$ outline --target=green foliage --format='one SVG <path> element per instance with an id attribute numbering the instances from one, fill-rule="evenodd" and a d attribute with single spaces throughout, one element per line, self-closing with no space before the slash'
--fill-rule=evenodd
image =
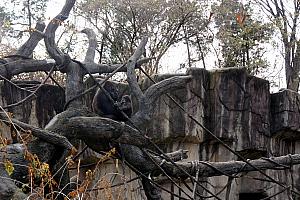
<path id="1" fill-rule="evenodd" d="M 213 8 L 215 15 L 215 24 L 218 29 L 217 38 L 219 39 L 222 49 L 223 59 L 224 59 L 222 67 L 246 67 L 250 73 L 255 74 L 259 73 L 264 68 L 268 67 L 268 63 L 263 56 L 264 52 L 264 44 L 268 43 L 272 35 L 272 26 L 262 22 L 253 18 L 252 11 L 250 3 L 244 5 L 240 2 L 235 0 L 228 0 L 223 2 L 219 5 L 214 4 Z"/>

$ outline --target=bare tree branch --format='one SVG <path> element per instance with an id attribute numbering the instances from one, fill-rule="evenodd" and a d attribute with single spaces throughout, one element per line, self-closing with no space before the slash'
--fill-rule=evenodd
<path id="1" fill-rule="evenodd" d="M 132 122 L 137 126 L 139 126 L 151 120 L 153 114 L 155 103 L 156 100 L 162 95 L 166 93 L 171 90 L 182 88 L 187 83 L 191 80 L 191 76 L 175 76 L 177 77 L 172 77 L 155 84 L 148 88 L 139 102 L 139 109 L 135 115 L 131 118 Z"/>
<path id="2" fill-rule="evenodd" d="M 112 120 L 108 118 L 96 117 L 74 117 L 69 120 L 67 127 L 76 130 L 76 137 L 85 141 L 85 140 L 92 141 L 92 140 L 96 141 L 100 141 L 107 140 L 125 144 L 129 144 L 142 147 L 148 146 L 149 144 L 148 140 L 143 137 L 137 130 L 128 125 Z"/>
<path id="3" fill-rule="evenodd" d="M 45 32 L 45 43 L 47 50 L 47 51 L 50 55 L 56 62 L 57 64 L 62 65 L 65 61 L 64 55 L 57 47 L 55 41 L 55 32 L 61 23 L 68 18 L 69 14 L 75 3 L 75 0 L 66 0 L 66 2 L 60 13 L 55 17 L 54 17 L 48 25 Z"/>
<path id="4" fill-rule="evenodd" d="M 135 68 L 137 60 L 140 58 L 143 53 L 148 40 L 147 38 L 143 38 L 141 42 L 137 48 L 134 53 L 128 61 L 126 66 L 127 68 L 127 80 L 132 93 L 137 99 L 139 102 L 143 95 L 143 94 L 137 82 L 137 80 L 135 72 Z"/>
<path id="5" fill-rule="evenodd" d="M 66 137 L 59 135 L 50 131 L 44 130 L 33 126 L 22 122 L 15 119 L 11 119 L 12 122 L 16 125 L 26 130 L 29 130 L 32 134 L 32 135 L 41 139 L 54 145 L 60 146 L 70 150 L 75 147 L 70 143 Z M 0 113 L 0 116 L 1 120 L 5 120 L 6 123 L 9 123 L 10 119 L 9 121 L 6 114 Z"/>
<path id="6" fill-rule="evenodd" d="M 208 177 L 226 175 L 230 175 L 245 172 L 257 171 L 257 169 L 263 170 L 270 169 L 274 170 L 278 170 L 289 169 L 293 165 L 300 164 L 300 154 L 292 154 L 294 155 L 289 155 L 277 157 L 265 158 L 258 159 L 249 161 L 254 167 L 251 166 L 245 162 L 241 161 L 216 162 L 197 161 L 185 162 L 177 162 L 176 164 L 190 174 L 194 176 L 199 170 L 199 177 Z M 171 175 L 180 177 L 184 177 L 187 175 L 184 173 L 171 163 L 169 162 L 165 162 L 162 164 L 163 159 L 160 158 L 156 161 Z M 253 168 L 255 167 L 258 169 Z"/>
<path id="7" fill-rule="evenodd" d="M 26 56 L 24 57 L 29 57 L 31 56 L 33 51 L 37 45 L 38 43 L 44 36 L 42 33 L 44 31 L 45 27 L 45 23 L 43 22 L 37 22 L 36 26 L 29 38 L 18 50 L 16 54 L 19 55 Z"/>
<path id="8" fill-rule="evenodd" d="M 95 32 L 91 29 L 87 28 L 81 31 L 81 32 L 86 34 L 88 38 L 89 42 L 89 45 L 87 50 L 85 58 L 84 63 L 94 63 L 95 53 L 97 46 L 97 41 Z"/>
<path id="9" fill-rule="evenodd" d="M 125 66 L 118 71 L 121 72 L 126 72 L 127 70 L 127 66 L 123 64 L 104 64 L 88 63 L 84 63 L 86 64 L 86 68 L 93 74 L 98 73 L 102 74 L 103 73 L 110 73 L 112 72 L 119 67 L 123 65 Z M 139 60 L 138 60 L 136 64 L 135 68 L 139 68 L 142 64 L 149 62 L 149 61 L 154 58 L 143 58 Z"/>

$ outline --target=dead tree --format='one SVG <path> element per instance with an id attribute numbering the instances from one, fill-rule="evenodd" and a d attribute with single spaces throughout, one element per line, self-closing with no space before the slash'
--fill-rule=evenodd
<path id="1" fill-rule="evenodd" d="M 54 178 L 61 180 L 58 190 L 66 195 L 72 190 L 68 187 L 70 179 L 67 171 L 60 170 L 69 154 L 75 155 L 76 151 L 74 145 L 78 140 L 82 140 L 92 149 L 97 152 L 107 151 L 114 146 L 118 152 L 117 157 L 122 160 L 141 177 L 146 196 L 150 199 L 161 199 L 159 185 L 148 177 L 151 174 L 157 176 L 161 173 L 173 178 L 202 177 L 213 176 L 265 169 L 283 169 L 282 164 L 291 165 L 300 163 L 300 155 L 275 158 L 270 161 L 266 160 L 242 161 L 235 161 L 223 163 L 211 163 L 198 161 L 190 162 L 182 162 L 181 159 L 186 158 L 186 151 L 180 151 L 164 155 L 144 132 L 148 122 L 152 119 L 154 102 L 169 90 L 174 90 L 182 87 L 191 80 L 191 76 L 180 76 L 169 78 L 152 85 L 143 92 L 138 85 L 135 70 L 150 59 L 144 58 L 140 59 L 143 53 L 148 38 L 143 39 L 133 55 L 124 64 L 108 65 L 94 63 L 96 44 L 96 34 L 88 28 L 83 31 L 89 39 L 89 45 L 85 60 L 81 62 L 71 59 L 69 55 L 62 53 L 55 43 L 55 31 L 62 22 L 68 18 L 69 13 L 74 5 L 75 0 L 67 0 L 60 13 L 46 26 L 42 23 L 38 23 L 35 30 L 25 44 L 19 48 L 16 54 L 2 59 L 3 66 L 0 70 L 1 79 L 8 80 L 15 75 L 26 72 L 47 71 L 50 76 L 53 71 L 57 70 L 67 75 L 66 86 L 66 103 L 65 111 L 55 116 L 44 129 L 41 129 L 19 121 L 10 117 L 5 109 L 22 104 L 25 100 L 2 108 L 0 119 L 7 124 L 12 124 L 17 131 L 29 130 L 35 138 L 27 144 L 23 143 L 8 145 L 1 151 L 0 180 L 0 199 L 23 199 L 28 196 L 17 187 L 14 181 L 28 182 L 28 167 L 29 162 L 25 157 L 28 152 L 37 156 L 40 161 L 49 164 Z M 114 73 L 116 72 L 127 72 L 127 79 L 131 94 L 138 100 L 138 108 L 134 115 L 130 117 L 127 123 L 119 122 L 106 118 L 100 117 L 87 109 L 84 105 L 84 90 L 83 79 L 85 75 L 91 76 L 95 73 Z M 47 51 L 53 60 L 35 60 L 30 57 L 38 42 L 44 38 Z M 9 176 L 4 164 L 4 160 L 9 160 L 14 166 L 14 172 Z M 160 157 L 146 150 L 147 148 L 157 149 Z M 95 81 L 95 85 L 104 91 L 102 84 Z"/>

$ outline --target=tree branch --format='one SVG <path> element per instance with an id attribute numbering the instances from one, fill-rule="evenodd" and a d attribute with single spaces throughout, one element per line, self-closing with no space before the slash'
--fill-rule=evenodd
<path id="1" fill-rule="evenodd" d="M 155 102 L 160 96 L 166 93 L 171 90 L 182 88 L 187 83 L 191 80 L 191 76 L 175 76 L 177 77 L 172 77 L 155 84 L 148 88 L 139 102 L 139 109 L 138 111 L 131 119 L 136 126 L 139 126 L 151 120 L 152 116 L 154 110 Z"/>
<path id="2" fill-rule="evenodd" d="M 55 61 L 50 59 L 48 60 L 38 60 L 26 59 L 24 60 L 18 60 L 9 62 L 5 64 L 4 65 L 3 63 L 4 67 L 0 67 L 0 75 L 7 78 L 10 76 L 17 75 L 21 73 L 33 72 L 42 71 L 50 71 L 53 66 L 54 66 L 55 62 Z"/>
<path id="3" fill-rule="evenodd" d="M 130 58 L 127 63 L 126 68 L 127 66 L 127 80 L 132 93 L 137 99 L 139 102 L 143 95 L 143 94 L 137 82 L 137 80 L 135 72 L 135 68 L 137 60 L 140 58 L 143 53 L 148 40 L 147 38 L 143 38 L 141 42 L 137 48 L 134 53 Z"/>
<path id="4" fill-rule="evenodd" d="M 190 162 L 177 162 L 176 164 L 181 168 L 193 176 L 199 171 L 199 177 L 208 177 L 226 175 L 230 175 L 238 173 L 245 172 L 257 171 L 256 169 L 246 163 L 242 161 L 217 162 L 196 161 Z M 265 158 L 258 159 L 249 161 L 253 166 L 261 170 L 271 169 L 274 170 L 278 170 L 289 169 L 290 166 L 300 164 L 300 154 L 295 154 L 293 155 L 289 155 L 277 157 Z M 170 162 L 165 162 L 161 165 L 171 176 L 186 177 L 186 174 L 184 173 Z M 160 159 L 154 158 L 157 159 L 157 163 L 161 163 L 164 159 Z"/>
<path id="5" fill-rule="evenodd" d="M 18 50 L 16 54 L 17 55 L 21 55 L 26 57 L 30 57 L 31 56 L 33 51 L 37 45 L 40 40 L 44 37 L 43 32 L 45 28 L 45 23 L 43 22 L 37 22 L 36 26 L 29 38 Z"/>
<path id="6" fill-rule="evenodd" d="M 126 124 L 118 122 L 108 118 L 96 117 L 74 117 L 69 120 L 67 127 L 71 129 L 76 130 L 76 137 L 83 140 L 96 141 L 107 140 L 125 144 L 129 144 L 142 147 L 148 146 L 149 144 L 148 140 L 143 137 L 137 130 Z M 90 143 L 85 143 L 88 145 Z"/>
<path id="7" fill-rule="evenodd" d="M 5 114 L 4 113 L 0 113 L 0 118 L 1 120 L 5 120 L 7 124 L 11 120 L 13 123 L 22 128 L 26 130 L 30 130 L 33 136 L 37 137 L 41 139 L 54 145 L 60 146 L 65 148 L 69 150 L 70 150 L 75 147 L 70 143 L 66 137 L 59 135 L 50 131 L 44 130 L 33 126 L 22 122 L 15 119 L 11 119 L 9 120 Z"/>
<path id="8" fill-rule="evenodd" d="M 66 2 L 60 13 L 55 17 L 54 17 L 48 25 L 45 32 L 45 43 L 47 50 L 47 51 L 50 55 L 56 62 L 57 64 L 62 65 L 65 61 L 64 55 L 59 49 L 56 45 L 55 40 L 55 32 L 60 24 L 68 18 L 69 14 L 75 3 L 75 0 L 66 0 Z"/>
<path id="9" fill-rule="evenodd" d="M 99 73 L 101 74 L 106 73 L 110 73 L 112 72 L 119 67 L 123 65 L 125 66 L 118 71 L 121 72 L 126 72 L 127 70 L 127 66 L 123 64 L 103 64 L 89 63 L 85 63 L 86 67 L 92 74 Z M 136 64 L 135 68 L 139 68 L 142 64 L 146 63 L 153 59 L 154 58 L 142 58 L 136 62 Z"/>
<path id="10" fill-rule="evenodd" d="M 84 63 L 94 63 L 95 53 L 97 46 L 97 41 L 95 32 L 91 29 L 87 28 L 81 31 L 81 32 L 86 34 L 88 38 L 89 42 L 89 45 L 87 50 L 85 58 Z"/>

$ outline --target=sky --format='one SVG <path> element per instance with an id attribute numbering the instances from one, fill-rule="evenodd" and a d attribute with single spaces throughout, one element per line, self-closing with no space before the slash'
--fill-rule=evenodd
<path id="1" fill-rule="evenodd" d="M 177 70 L 180 68 L 180 64 L 184 63 L 187 64 L 187 50 L 185 44 L 180 44 L 176 46 L 171 48 L 170 48 L 161 61 L 161 65 L 164 67 L 158 73 L 180 73 L 185 72 L 185 69 L 181 70 Z M 266 56 L 271 59 L 271 65 L 274 66 L 268 73 L 261 74 L 260 77 L 264 78 L 274 76 L 279 80 L 281 80 L 277 82 L 277 87 L 272 88 L 272 91 L 276 91 L 281 88 L 285 87 L 284 82 L 284 70 L 280 70 L 283 64 L 282 62 L 282 58 L 279 52 L 274 51 L 271 46 L 266 46 L 267 50 Z M 49 1 L 45 15 L 46 19 L 48 19 L 47 24 L 49 21 L 51 19 L 59 13 L 63 6 L 66 0 L 49 0 Z M 214 53 L 212 52 L 207 55 L 205 60 L 207 69 L 212 69 L 216 68 L 216 64 L 217 59 Z M 76 34 L 83 40 L 84 34 Z M 203 67 L 201 62 L 194 66 Z M 64 30 L 61 28 L 56 32 L 58 36 L 60 31 Z M 76 57 L 76 59 L 83 59 L 83 55 L 80 57 Z M 84 23 L 82 23 L 82 27 L 80 29 L 84 29 Z M 218 44 L 213 44 L 216 45 Z"/>
<path id="2" fill-rule="evenodd" d="M 187 58 L 187 50 L 184 44 L 171 48 L 164 57 L 161 62 L 161 65 L 165 67 L 159 72 L 162 73 L 176 73 L 185 72 L 182 70 L 178 70 L 180 64 L 186 62 Z M 65 2 L 65 0 L 49 0 L 47 10 L 45 15 L 46 19 L 50 19 L 54 17 L 59 13 Z M 213 68 L 212 66 L 209 68 Z"/>
<path id="3" fill-rule="evenodd" d="M 63 6 L 65 2 L 65 0 L 49 0 L 46 13 L 45 16 L 48 20 L 48 18 L 52 18 L 56 16 L 59 13 Z"/>
<path id="4" fill-rule="evenodd" d="M 188 61 L 186 45 L 184 44 L 179 44 L 174 47 L 170 48 L 164 56 L 161 61 L 161 65 L 164 67 L 158 73 L 181 73 L 186 71 L 186 69 L 180 70 L 180 64 L 185 63 L 186 65 Z M 262 78 L 275 78 L 277 86 L 271 88 L 271 92 L 276 92 L 281 88 L 285 87 L 284 69 L 282 71 L 283 61 L 283 57 L 281 56 L 281 52 L 275 51 L 274 52 L 274 48 L 269 45 L 265 47 L 267 49 L 266 53 L 266 57 L 268 57 L 271 62 L 270 63 L 272 67 L 269 71 L 258 76 Z M 48 5 L 45 17 L 50 19 L 57 15 L 63 6 L 65 2 L 64 0 L 50 0 Z M 215 69 L 217 60 L 216 55 L 212 52 L 206 56 L 205 62 L 207 69 Z M 202 62 L 201 61 L 194 65 L 197 67 L 203 67 Z M 218 46 L 217 42 L 213 45 Z M 244 3 L 249 1 L 243 0 Z"/>

